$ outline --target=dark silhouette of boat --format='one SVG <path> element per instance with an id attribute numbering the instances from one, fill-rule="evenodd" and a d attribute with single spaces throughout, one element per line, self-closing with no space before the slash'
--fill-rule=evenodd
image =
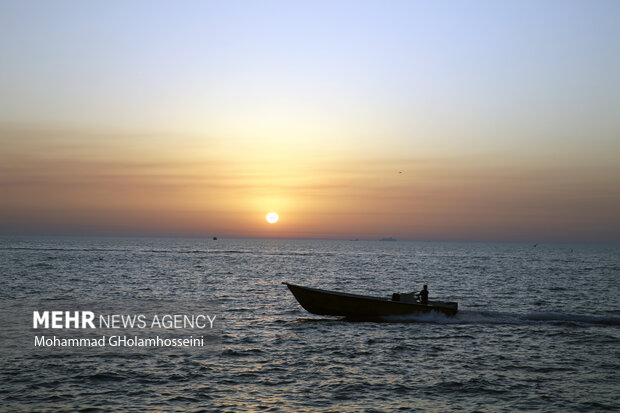
<path id="1" fill-rule="evenodd" d="M 319 315 L 344 316 L 350 318 L 373 318 L 396 315 L 407 315 L 435 311 L 453 317 L 457 312 L 458 306 L 457 302 L 428 301 L 428 304 L 423 304 L 415 299 L 413 294 L 393 294 L 392 298 L 385 298 L 330 291 L 315 288 L 300 286 L 284 282 L 302 307 L 311 313 Z"/>

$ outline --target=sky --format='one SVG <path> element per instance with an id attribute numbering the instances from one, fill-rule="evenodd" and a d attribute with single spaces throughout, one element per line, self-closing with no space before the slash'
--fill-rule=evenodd
<path id="1" fill-rule="evenodd" d="M 50 234 L 373 239 L 551 241 L 620 242 L 620 4 L 616 1 L 242 1 L 0 1 L 0 234 Z M 281 217 L 277 224 L 266 223 L 265 214 L 274 211 Z"/>

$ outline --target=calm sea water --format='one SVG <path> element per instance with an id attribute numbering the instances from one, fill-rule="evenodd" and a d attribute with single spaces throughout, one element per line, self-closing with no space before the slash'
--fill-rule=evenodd
<path id="1" fill-rule="evenodd" d="M 253 240 L 64 238 L 0 238 L 0 298 L 4 301 L 47 299 L 78 300 L 114 300 L 167 299 L 197 301 L 219 300 L 223 328 L 221 346 L 215 351 L 155 351 L 109 355 L 80 351 L 61 356 L 32 352 L 3 354 L 0 385 L 1 411 L 348 411 L 620 411 L 620 250 L 619 246 L 447 243 Z M 394 319 L 389 322 L 354 322 L 311 315 L 299 306 L 281 281 L 329 289 L 382 296 L 395 292 L 417 290 L 428 283 L 432 298 L 458 301 L 460 312 L 454 319 L 436 315 Z"/>

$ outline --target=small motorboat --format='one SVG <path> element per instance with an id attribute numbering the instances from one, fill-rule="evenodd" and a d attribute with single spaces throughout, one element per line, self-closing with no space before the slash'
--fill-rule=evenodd
<path id="1" fill-rule="evenodd" d="M 306 287 L 283 282 L 287 286 L 301 306 L 310 313 L 321 315 L 342 316 L 350 318 L 374 318 L 388 316 L 427 313 L 434 311 L 450 316 L 456 315 L 459 305 L 455 302 L 430 301 L 426 304 L 421 303 L 415 293 L 400 294 L 394 293 L 391 298 L 376 297 L 324 290 L 316 288 Z"/>

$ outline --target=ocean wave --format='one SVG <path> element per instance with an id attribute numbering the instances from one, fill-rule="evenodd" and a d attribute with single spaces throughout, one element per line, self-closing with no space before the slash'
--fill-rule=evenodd
<path id="1" fill-rule="evenodd" d="M 433 312 L 422 314 L 417 314 L 398 316 L 388 316 L 383 318 L 384 321 L 393 322 L 405 322 L 451 324 L 556 324 L 580 326 L 620 326 L 620 318 L 612 317 L 588 315 L 582 315 L 553 312 L 536 312 L 521 314 L 517 313 L 463 310 L 458 312 L 455 316 L 447 316 L 441 313 Z"/>

